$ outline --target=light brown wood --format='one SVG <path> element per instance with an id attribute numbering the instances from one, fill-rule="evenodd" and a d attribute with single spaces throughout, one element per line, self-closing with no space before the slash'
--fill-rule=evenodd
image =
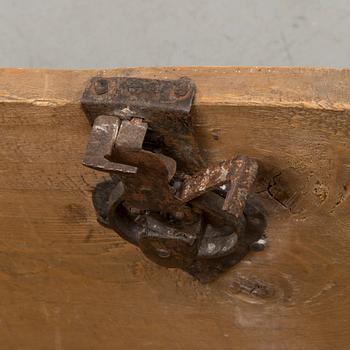
<path id="1" fill-rule="evenodd" d="M 194 67 L 190 68 L 141 68 L 92 71 L 67 71 L 12 69 L 0 69 L 0 349 L 311 349 L 347 349 L 350 345 L 350 251 L 350 136 L 350 70 L 283 68 Z M 120 239 L 117 235 L 96 223 L 91 200 L 91 190 L 104 175 L 80 166 L 90 128 L 78 102 L 87 81 L 93 75 L 168 78 L 187 76 L 195 80 L 198 90 L 194 106 L 195 128 L 201 147 L 210 163 L 240 153 L 257 158 L 263 168 L 263 183 L 258 190 L 269 211 L 268 228 L 269 246 L 264 252 L 252 254 L 213 283 L 203 286 L 181 271 L 162 268 L 146 260 L 138 250 Z"/>

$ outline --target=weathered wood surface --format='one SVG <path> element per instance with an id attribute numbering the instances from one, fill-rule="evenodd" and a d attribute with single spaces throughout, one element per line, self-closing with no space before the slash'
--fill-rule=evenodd
<path id="1" fill-rule="evenodd" d="M 307 349 L 345 349 L 350 347 L 350 210 L 350 70 L 279 68 L 197 68 L 121 69 L 102 71 L 64 71 L 9 69 L 0 69 L 0 349 Z M 195 130 L 208 161 L 222 160 L 239 152 L 257 158 L 264 167 L 258 190 L 269 209 L 269 246 L 264 252 L 252 254 L 213 284 L 202 285 L 180 270 L 166 270 L 147 261 L 138 250 L 96 223 L 91 201 L 91 189 L 104 175 L 85 168 L 80 165 L 90 128 L 80 107 L 79 100 L 85 84 L 90 77 L 96 74 L 164 78 L 187 76 L 194 80 L 198 88 L 194 109 Z"/>

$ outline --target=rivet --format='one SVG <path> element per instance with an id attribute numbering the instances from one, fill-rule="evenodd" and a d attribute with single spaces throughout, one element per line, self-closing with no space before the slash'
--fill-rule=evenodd
<path id="1" fill-rule="evenodd" d="M 257 241 L 253 242 L 250 246 L 251 249 L 255 251 L 260 251 L 264 250 L 267 242 L 266 239 L 262 238 Z"/>
<path id="2" fill-rule="evenodd" d="M 107 93 L 108 91 L 108 81 L 105 79 L 99 79 L 95 81 L 94 85 L 95 91 L 97 95 L 101 95 Z"/>
<path id="3" fill-rule="evenodd" d="M 156 251 L 159 257 L 162 258 L 169 258 L 171 254 L 170 253 L 168 250 L 164 249 L 157 249 Z"/>

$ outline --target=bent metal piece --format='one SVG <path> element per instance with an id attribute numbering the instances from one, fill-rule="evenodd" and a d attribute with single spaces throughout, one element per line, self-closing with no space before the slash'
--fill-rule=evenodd
<path id="1" fill-rule="evenodd" d="M 212 280 L 222 271 L 238 262 L 262 236 L 266 225 L 265 217 L 258 203 L 249 196 L 258 172 L 257 162 L 245 156 L 240 156 L 205 167 L 193 134 L 190 112 L 195 86 L 189 79 L 183 78 L 173 81 L 165 81 L 130 78 L 93 78 L 84 93 L 82 101 L 83 107 L 93 125 L 83 164 L 94 169 L 109 172 L 113 180 L 96 187 L 94 202 L 101 223 L 113 229 L 122 237 L 140 248 L 149 259 L 163 266 L 181 268 L 204 282 Z"/>

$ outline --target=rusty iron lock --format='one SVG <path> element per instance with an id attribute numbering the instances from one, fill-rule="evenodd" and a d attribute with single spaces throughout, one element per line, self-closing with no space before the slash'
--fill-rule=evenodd
<path id="1" fill-rule="evenodd" d="M 266 224 L 264 210 L 251 193 L 258 171 L 257 161 L 242 155 L 209 166 L 205 164 L 194 135 L 190 110 L 195 93 L 195 85 L 190 79 L 162 80 L 121 77 L 105 78 L 93 77 L 87 86 L 82 98 L 82 106 L 92 126 L 92 130 L 83 162 L 85 166 L 111 174 L 111 180 L 98 185 L 94 191 L 93 200 L 100 222 L 116 231 L 122 238 L 139 247 L 148 258 L 163 266 L 181 268 L 204 282 L 212 281 L 220 273 L 240 261 L 251 248 L 260 250 Z"/>

